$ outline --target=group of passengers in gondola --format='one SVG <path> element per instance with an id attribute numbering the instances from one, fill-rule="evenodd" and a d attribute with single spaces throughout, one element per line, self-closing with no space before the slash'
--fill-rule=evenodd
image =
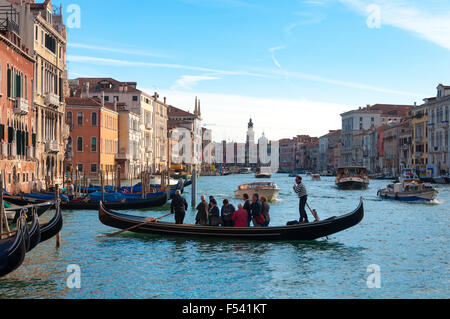
<path id="1" fill-rule="evenodd" d="M 217 201 L 213 196 L 209 196 L 209 202 L 206 201 L 206 197 L 202 194 L 201 201 L 197 206 L 196 225 L 207 226 L 240 227 L 250 227 L 252 223 L 256 227 L 268 227 L 270 222 L 270 206 L 268 203 L 266 198 L 262 197 L 260 199 L 258 194 L 254 194 L 251 202 L 247 193 L 244 196 L 244 204 L 239 203 L 237 209 L 234 205 L 230 203 L 228 199 L 224 199 L 221 209 L 219 209 Z M 174 205 L 174 199 L 172 202 L 173 211 L 176 215 L 177 211 L 175 207 L 179 207 L 179 198 L 177 198 Z M 178 220 L 176 218 L 176 223 L 183 223 Z M 184 207 L 180 207 L 180 212 L 183 208 Z"/>
<path id="2" fill-rule="evenodd" d="M 219 210 L 217 200 L 212 196 L 209 197 L 209 203 L 204 195 L 201 196 L 201 201 L 197 206 L 196 225 L 207 226 L 240 227 L 249 227 L 253 224 L 254 227 L 268 227 L 270 223 L 270 205 L 265 197 L 260 197 L 255 193 L 250 201 L 249 194 L 243 194 L 243 204 L 239 202 L 237 210 L 227 199 L 223 199 L 223 207 Z M 302 177 L 296 176 L 296 184 L 293 188 L 299 199 L 299 203 L 300 223 L 309 223 L 307 214 L 305 208 L 308 199 L 306 188 L 302 181 Z M 176 224 L 183 224 L 185 215 L 188 205 L 185 198 L 181 196 L 181 192 L 177 191 L 171 203 L 171 211 L 175 216 L 175 220 Z"/>

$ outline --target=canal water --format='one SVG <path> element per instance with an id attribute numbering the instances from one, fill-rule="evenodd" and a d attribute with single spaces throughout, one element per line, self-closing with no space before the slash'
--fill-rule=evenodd
<path id="1" fill-rule="evenodd" d="M 323 177 L 321 181 L 313 182 L 306 176 L 304 180 L 308 189 L 310 205 L 317 210 L 321 219 L 351 212 L 357 207 L 360 197 L 364 197 L 366 214 L 362 224 L 326 239 L 309 242 L 276 242 L 272 243 L 220 240 L 198 240 L 187 238 L 174 238 L 126 233 L 113 239 L 104 235 L 116 231 L 101 224 L 95 211 L 65 211 L 61 247 L 57 250 L 54 238 L 27 254 L 24 264 L 15 272 L 0 280 L 0 298 L 448 298 L 450 283 L 449 252 L 450 186 L 439 186 L 438 200 L 431 204 L 412 204 L 378 200 L 376 196 L 377 190 L 385 185 L 388 181 L 371 181 L 370 189 L 362 191 L 342 191 L 335 188 L 333 177 Z M 288 221 L 298 219 L 298 200 L 292 190 L 294 179 L 277 173 L 272 179 L 282 189 L 278 202 L 272 203 L 271 212 L 273 225 L 284 225 Z M 231 199 L 238 185 L 255 180 L 251 175 L 233 175 L 222 177 L 202 177 L 198 183 L 198 194 L 214 195 L 220 202 L 225 198 Z M 67 267 L 74 264 L 80 267 L 81 289 L 70 289 L 67 285 Z M 170 208 L 166 207 L 161 209 L 127 213 L 152 217 L 164 215 Z M 379 267 L 380 288 L 368 288 L 368 277 Z M 195 212 L 188 210 L 186 222 L 194 222 Z M 190 204 L 190 186 L 184 193 Z"/>

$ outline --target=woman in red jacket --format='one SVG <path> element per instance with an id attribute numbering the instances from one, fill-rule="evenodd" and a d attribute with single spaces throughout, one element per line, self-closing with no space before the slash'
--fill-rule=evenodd
<path id="1" fill-rule="evenodd" d="M 235 213 L 234 211 L 232 218 L 234 222 L 234 227 L 248 227 L 248 215 L 247 210 L 243 209 L 242 203 L 238 205 L 238 209 Z"/>

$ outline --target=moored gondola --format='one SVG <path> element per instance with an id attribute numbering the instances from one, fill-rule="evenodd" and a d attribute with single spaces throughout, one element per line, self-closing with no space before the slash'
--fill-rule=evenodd
<path id="1" fill-rule="evenodd" d="M 27 221 L 32 221 L 33 217 L 32 210 L 35 206 L 38 217 L 42 215 L 50 209 L 54 204 L 54 202 L 50 201 L 47 202 L 44 202 L 40 204 L 34 204 L 22 206 L 19 206 L 15 205 L 9 208 L 5 208 L 5 211 L 9 222 L 14 223 L 12 224 L 16 223 L 22 209 L 28 210 L 27 211 Z"/>
<path id="2" fill-rule="evenodd" d="M 167 195 L 164 191 L 156 196 L 144 199 L 136 199 L 126 200 L 115 202 L 110 202 L 104 204 L 109 209 L 118 210 L 141 209 L 164 206 L 167 202 Z M 65 210 L 98 210 L 99 205 L 100 201 L 93 201 L 73 200 L 69 202 L 65 202 L 61 203 L 61 208 Z"/>
<path id="3" fill-rule="evenodd" d="M 32 221 L 31 225 L 28 229 L 28 233 L 27 252 L 28 252 L 35 248 L 40 242 L 41 228 L 40 230 L 39 219 L 37 212 L 33 209 L 31 213 L 32 217 Z"/>
<path id="4" fill-rule="evenodd" d="M 158 222 L 148 222 L 146 217 L 131 216 L 109 210 L 100 203 L 99 212 L 99 219 L 104 225 L 120 229 L 127 229 L 135 227 L 132 231 L 137 233 L 141 233 L 165 235 L 174 235 L 186 237 L 196 237 L 219 238 L 268 241 L 289 240 L 313 240 L 325 237 L 334 234 L 352 227 L 360 223 L 364 216 L 364 207 L 362 199 L 357 209 L 351 213 L 338 217 L 333 217 L 322 221 L 306 224 L 302 224 L 290 226 L 270 227 L 265 228 L 261 227 L 236 228 L 230 227 L 218 227 L 187 225 L 177 225 L 172 223 Z"/>
<path id="5" fill-rule="evenodd" d="M 19 267 L 22 263 L 25 257 L 26 251 L 26 247 L 25 236 L 27 232 L 26 225 L 25 216 L 22 217 L 24 218 L 20 218 L 17 224 L 17 231 L 13 232 L 11 236 L 5 239 L 0 239 L 0 278 L 10 273 Z"/>
<path id="6" fill-rule="evenodd" d="M 117 210 L 141 209 L 164 206 L 167 202 L 167 195 L 165 191 L 156 193 L 148 194 L 146 199 L 134 198 L 125 198 L 119 201 L 109 202 L 105 203 L 105 206 L 110 209 Z M 61 202 L 61 209 L 66 210 L 98 210 L 99 202 L 98 200 L 91 200 L 87 199 L 75 199 L 68 202 Z M 39 199 L 17 196 L 7 195 L 9 196 L 4 196 L 5 200 L 12 204 L 25 206 L 30 205 L 42 204 L 45 202 Z"/>
<path id="7" fill-rule="evenodd" d="M 53 218 L 47 223 L 40 225 L 40 243 L 41 243 L 50 239 L 55 236 L 62 230 L 63 224 L 63 219 L 61 210 L 61 206 L 57 202 L 55 205 L 55 214 Z"/>

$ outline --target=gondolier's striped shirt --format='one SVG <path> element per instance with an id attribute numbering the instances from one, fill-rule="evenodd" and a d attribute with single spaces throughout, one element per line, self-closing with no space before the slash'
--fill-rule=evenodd
<path id="1" fill-rule="evenodd" d="M 299 183 L 299 185 L 298 183 L 295 189 L 295 193 L 296 192 L 299 198 L 301 198 L 308 195 L 307 194 L 307 193 L 305 185 L 303 183 Z"/>

